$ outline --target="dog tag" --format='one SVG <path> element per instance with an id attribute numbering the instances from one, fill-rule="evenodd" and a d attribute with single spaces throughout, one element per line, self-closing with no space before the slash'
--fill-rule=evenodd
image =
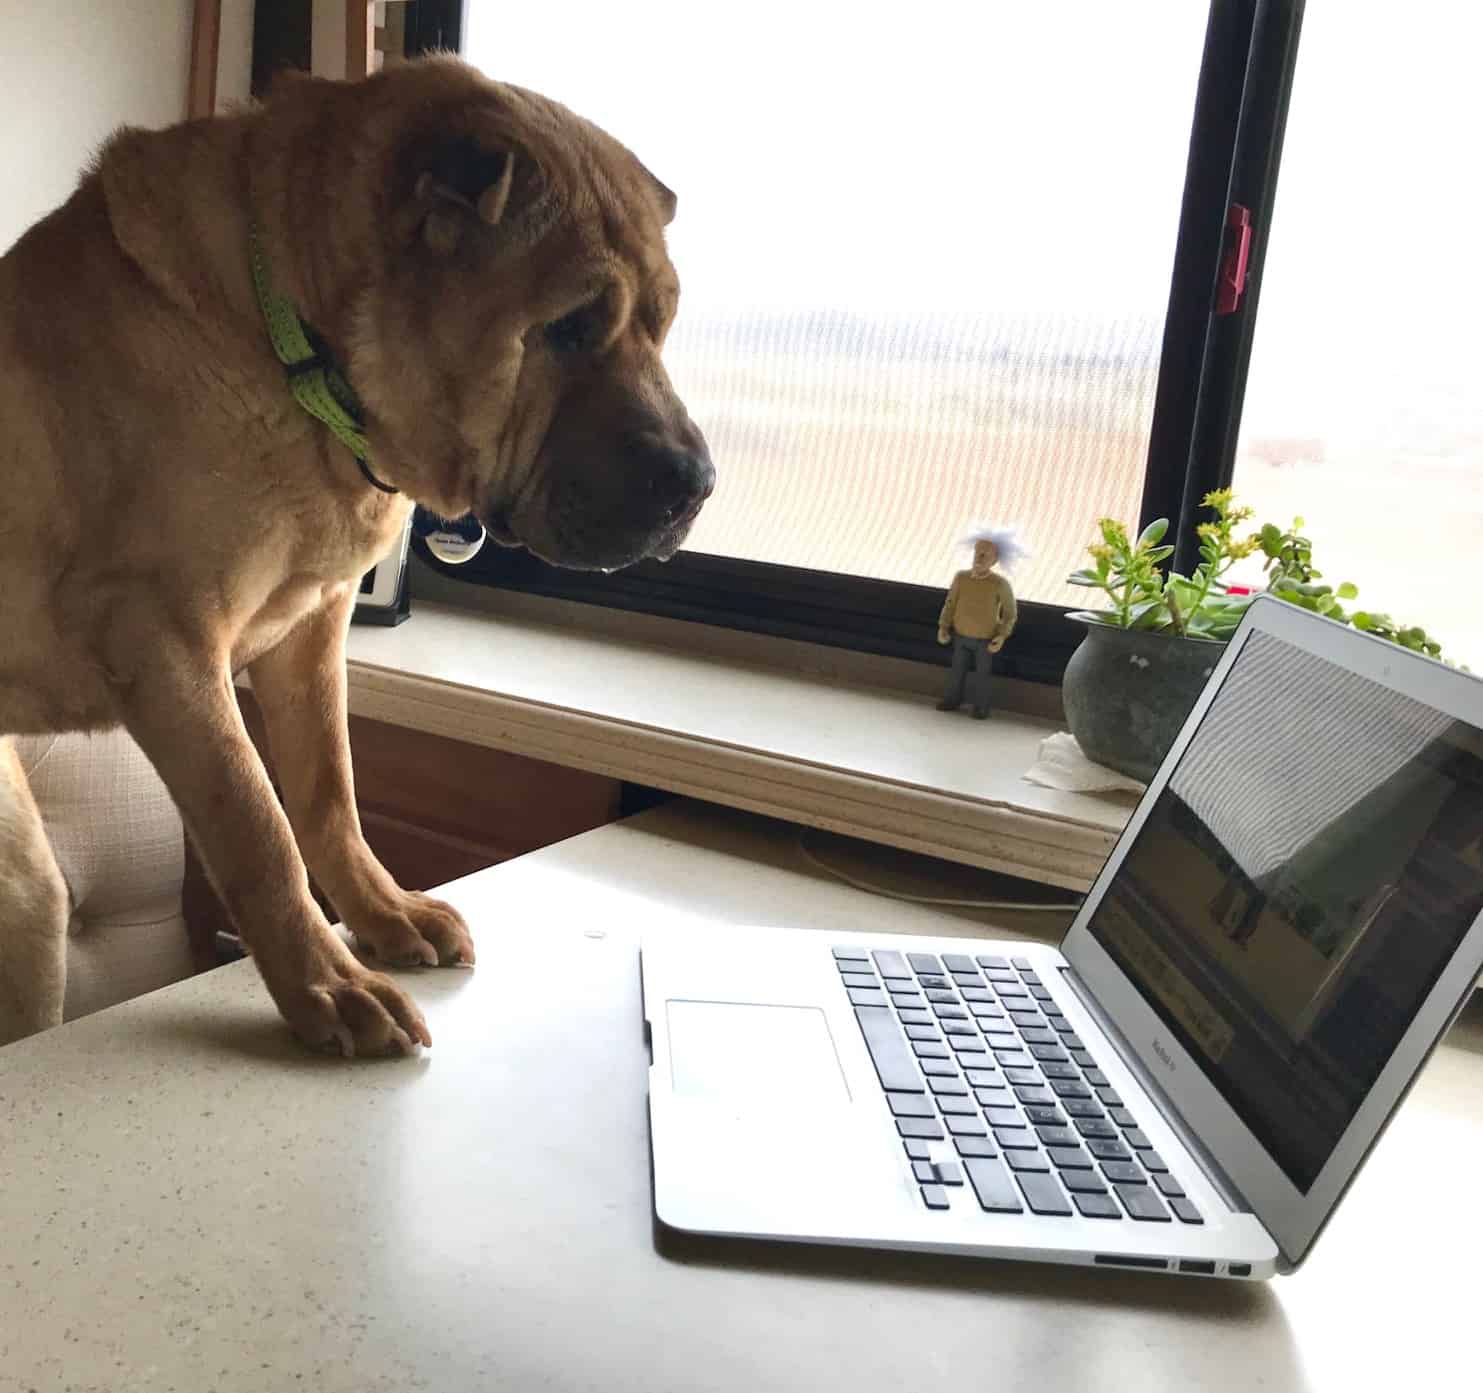
<path id="1" fill-rule="evenodd" d="M 422 538 L 433 556 L 447 564 L 456 565 L 467 562 L 475 556 L 484 544 L 486 533 L 481 523 L 471 514 L 456 520 L 445 519 L 419 507 L 414 514 L 413 531 Z"/>

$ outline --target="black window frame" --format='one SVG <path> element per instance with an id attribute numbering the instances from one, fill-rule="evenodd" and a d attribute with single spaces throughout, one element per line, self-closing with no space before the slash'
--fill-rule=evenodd
<path id="1" fill-rule="evenodd" d="M 1196 529 L 1205 493 L 1230 485 L 1283 136 L 1305 0 L 1211 0 L 1195 102 L 1138 526 L 1160 517 L 1171 519 L 1172 568 L 1187 572 L 1197 561 Z M 522 551 L 487 545 L 469 562 L 453 567 L 434 558 L 420 540 L 413 541 L 420 560 L 442 574 L 461 581 L 944 665 L 947 651 L 936 642 L 936 626 L 946 589 L 684 551 L 667 563 L 644 561 L 612 575 L 561 570 Z M 995 672 L 1031 681 L 1058 683 L 1082 633 L 1061 605 L 1023 602 L 1015 633 L 995 661 Z M 1250 210 L 1252 237 L 1244 294 L 1234 313 L 1216 314 L 1216 289 L 1228 244 L 1227 211 L 1234 202 Z M 419 0 L 418 7 L 444 47 L 461 48 L 463 0 Z"/>

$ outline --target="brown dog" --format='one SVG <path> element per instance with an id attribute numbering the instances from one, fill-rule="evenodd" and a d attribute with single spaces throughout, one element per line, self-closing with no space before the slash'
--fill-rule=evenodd
<path id="1" fill-rule="evenodd" d="M 354 800 L 346 728 L 344 637 L 357 580 L 397 536 L 413 499 L 448 517 L 475 511 L 495 538 L 567 566 L 612 568 L 677 547 L 714 481 L 706 450 L 659 362 L 679 291 L 662 237 L 676 200 L 623 146 L 557 104 L 438 58 L 351 85 L 294 79 L 260 109 L 156 132 L 121 131 L 66 204 L 30 230 L 0 262 L 0 607 L 0 733 L 128 728 L 167 782 L 202 858 L 288 1023 L 311 1046 L 377 1053 L 429 1042 L 425 1021 L 405 992 L 346 951 L 309 894 L 306 864 L 362 946 L 387 963 L 472 963 L 470 934 L 451 907 L 398 887 L 362 839 Z M 10 743 L 0 738 L 0 1042 L 58 1022 L 62 1003 L 66 894 Z M 250 271 L 253 230 L 274 282 L 335 357 L 362 403 L 375 487 L 333 433 L 298 406 L 272 349 Z M 286 821 L 237 711 L 231 677 L 246 668 L 263 709 L 287 807 Z"/>

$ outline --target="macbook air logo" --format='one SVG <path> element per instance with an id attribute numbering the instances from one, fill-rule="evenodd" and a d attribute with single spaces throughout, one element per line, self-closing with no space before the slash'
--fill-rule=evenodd
<path id="1" fill-rule="evenodd" d="M 1175 1062 L 1167 1051 L 1156 1038 L 1151 1041 L 1153 1051 L 1165 1068 L 1172 1072 L 1175 1068 Z"/>

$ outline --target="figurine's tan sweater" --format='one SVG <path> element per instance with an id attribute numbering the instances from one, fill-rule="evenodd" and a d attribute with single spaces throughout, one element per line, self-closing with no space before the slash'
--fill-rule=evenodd
<path id="1" fill-rule="evenodd" d="M 1014 627 L 1017 616 L 1016 603 L 1008 580 L 995 571 L 979 578 L 968 569 L 955 574 L 939 622 L 939 627 L 964 637 L 982 639 L 1007 639 Z"/>

